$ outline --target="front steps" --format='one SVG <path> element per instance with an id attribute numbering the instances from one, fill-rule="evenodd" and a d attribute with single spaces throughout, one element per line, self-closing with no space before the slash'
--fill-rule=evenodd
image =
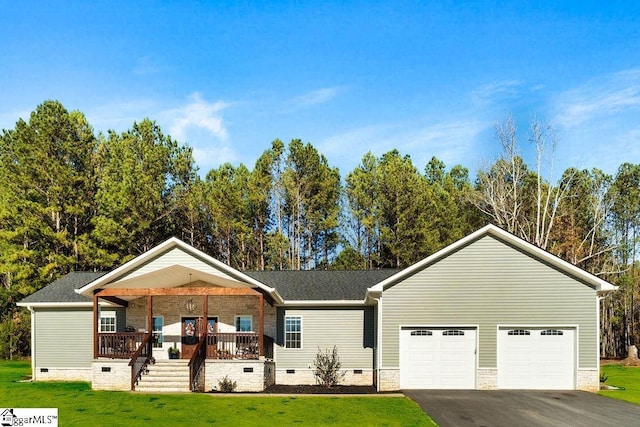
<path id="1" fill-rule="evenodd" d="M 148 365 L 148 372 L 143 374 L 135 387 L 135 391 L 144 392 L 189 392 L 189 371 L 188 360 L 157 360 L 155 364 Z"/>

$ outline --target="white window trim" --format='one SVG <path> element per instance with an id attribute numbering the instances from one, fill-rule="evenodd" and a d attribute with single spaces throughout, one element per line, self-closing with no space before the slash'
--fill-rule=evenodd
<path id="1" fill-rule="evenodd" d="M 152 316 L 152 332 L 151 330 L 152 335 L 155 333 L 159 333 L 162 338 L 162 342 L 159 347 L 153 347 L 156 348 L 163 348 L 164 342 L 164 316 Z M 161 319 L 162 328 L 158 331 L 159 330 L 154 330 L 154 324 L 153 319 L 155 319 L 157 318 Z"/>
<path id="2" fill-rule="evenodd" d="M 303 345 L 303 316 L 301 315 L 285 315 L 284 318 L 284 323 L 283 327 L 284 333 L 284 341 L 283 339 L 284 348 L 291 350 L 303 350 L 304 346 Z M 300 347 L 288 347 L 287 344 L 287 338 L 286 319 L 288 318 L 299 318 L 300 322 Z"/>
<path id="3" fill-rule="evenodd" d="M 100 316 L 98 328 L 98 332 L 101 333 L 115 333 L 117 330 L 117 316 L 116 311 L 108 310 L 109 311 L 104 311 L 100 310 Z M 103 330 L 103 326 L 102 319 L 113 319 L 113 331 L 105 331 Z"/>
<path id="4" fill-rule="evenodd" d="M 253 315 L 247 314 L 243 314 L 239 315 L 235 315 L 234 318 L 234 327 L 236 330 L 236 332 L 254 332 L 253 329 Z M 250 330 L 248 331 L 240 331 L 237 329 L 238 321 L 239 318 L 246 318 L 244 317 L 248 317 L 250 321 Z"/>

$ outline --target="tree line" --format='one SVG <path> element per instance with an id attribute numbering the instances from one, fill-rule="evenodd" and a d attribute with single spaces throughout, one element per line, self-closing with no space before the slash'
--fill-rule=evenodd
<path id="1" fill-rule="evenodd" d="M 0 342 L 15 342 L 0 349 L 4 355 L 24 352 L 24 339 L 17 338 L 28 326 L 25 314 L 15 308 L 15 302 L 72 270 L 109 270 L 174 236 L 240 270 L 335 269 L 404 268 L 491 222 L 576 265 L 619 285 L 621 290 L 603 301 L 603 355 L 624 356 L 627 344 L 640 337 L 637 329 L 638 272 L 636 261 L 640 222 L 640 166 L 624 162 L 613 177 L 597 169 L 587 170 L 569 168 L 554 182 L 545 159 L 552 156 L 555 142 L 552 128 L 533 120 L 528 136 L 537 151 L 536 164 L 529 166 L 520 155 L 515 122 L 510 118 L 496 126 L 496 137 L 503 150 L 497 161 L 479 170 L 473 180 L 463 165 L 448 167 L 434 156 L 426 165 L 415 165 L 410 157 L 394 149 L 379 156 L 366 152 L 357 167 L 343 176 L 310 142 L 274 140 L 252 166 L 224 164 L 201 175 L 194 160 L 192 149 L 167 136 L 155 122 L 146 118 L 122 133 L 97 133 L 80 111 L 67 111 L 59 101 L 44 101 L 25 119 L 0 134 Z"/>

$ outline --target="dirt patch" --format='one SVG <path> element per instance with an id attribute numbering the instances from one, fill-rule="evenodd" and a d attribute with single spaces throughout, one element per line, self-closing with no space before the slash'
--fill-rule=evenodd
<path id="1" fill-rule="evenodd" d="M 600 365 L 611 365 L 634 366 L 640 366 L 640 359 L 634 358 L 627 358 L 623 359 L 601 359 L 600 363 L 602 364 Z"/>
<path id="2" fill-rule="evenodd" d="M 264 393 L 278 394 L 375 394 L 377 392 L 374 386 L 337 386 L 329 388 L 317 385 L 274 385 L 267 387 L 264 391 Z"/>

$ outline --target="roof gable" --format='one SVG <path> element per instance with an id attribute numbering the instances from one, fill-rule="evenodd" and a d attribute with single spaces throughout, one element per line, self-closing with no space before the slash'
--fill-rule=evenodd
<path id="1" fill-rule="evenodd" d="M 77 290 L 77 292 L 87 296 L 91 296 L 94 290 L 109 287 L 115 288 L 148 287 L 175 287 L 184 285 L 190 282 L 203 281 L 226 287 L 249 287 L 261 290 L 270 295 L 277 303 L 282 300 L 276 290 L 219 261 L 176 238 L 170 239 Z"/>
<path id="2" fill-rule="evenodd" d="M 369 288 L 368 293 L 378 293 L 406 278 L 434 264 L 485 236 L 491 236 L 508 245 L 512 246 L 538 260 L 551 266 L 580 281 L 592 286 L 598 291 L 608 291 L 618 289 L 614 285 L 565 261 L 558 257 L 536 246 L 531 244 L 496 226 L 490 224 L 473 233 L 407 268 Z"/>

